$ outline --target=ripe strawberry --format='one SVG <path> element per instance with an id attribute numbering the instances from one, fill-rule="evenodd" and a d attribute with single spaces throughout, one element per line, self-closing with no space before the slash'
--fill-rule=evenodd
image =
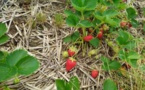
<path id="1" fill-rule="evenodd" d="M 92 35 L 88 35 L 83 38 L 84 40 L 84 41 L 88 42 L 93 39 L 93 36 Z"/>
<path id="2" fill-rule="evenodd" d="M 91 75 L 94 79 L 95 78 L 99 75 L 99 71 L 97 70 L 93 70 L 91 71 Z"/>
<path id="3" fill-rule="evenodd" d="M 130 29 L 132 26 L 132 24 L 131 23 L 127 23 L 127 25 Z"/>
<path id="4" fill-rule="evenodd" d="M 123 21 L 121 23 L 120 21 L 120 26 L 123 27 L 125 27 L 127 24 L 127 22 Z"/>
<path id="5" fill-rule="evenodd" d="M 76 66 L 76 60 L 72 58 L 68 58 L 66 62 L 66 70 L 69 71 Z"/>
<path id="6" fill-rule="evenodd" d="M 68 55 L 71 57 L 77 53 L 77 51 L 76 47 L 73 47 L 73 46 L 69 48 L 68 51 Z"/>
<path id="7" fill-rule="evenodd" d="M 103 37 L 103 32 L 101 31 L 99 31 L 98 35 L 97 33 L 97 38 L 100 39 L 104 38 Z"/>

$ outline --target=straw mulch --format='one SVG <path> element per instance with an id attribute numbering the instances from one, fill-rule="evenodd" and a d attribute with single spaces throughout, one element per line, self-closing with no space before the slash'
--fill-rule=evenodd
<path id="1" fill-rule="evenodd" d="M 69 27 L 63 23 L 61 27 L 58 27 L 55 23 L 54 15 L 58 13 L 62 14 L 64 16 L 63 10 L 67 7 L 66 2 L 65 0 L 31 0 L 31 2 L 30 3 L 26 3 L 27 0 L 17 0 L 19 1 L 13 0 L 2 0 L 0 4 L 0 22 L 3 22 L 7 24 L 8 30 L 8 34 L 11 39 L 10 40 L 7 44 L 0 46 L 0 50 L 4 50 L 11 51 L 16 49 L 17 48 L 23 48 L 27 50 L 38 58 L 41 64 L 41 66 L 37 72 L 32 75 L 27 77 L 22 76 L 18 77 L 20 78 L 20 83 L 16 84 L 13 83 L 13 79 L 8 81 L 4 83 L 1 83 L 0 86 L 7 85 L 11 88 L 17 90 L 56 90 L 55 84 L 55 80 L 59 78 L 67 80 L 69 80 L 69 78 L 73 76 L 77 76 L 79 79 L 81 83 L 81 90 L 102 90 L 102 84 L 104 80 L 104 79 L 108 77 L 105 73 L 106 72 L 102 72 L 101 65 L 100 61 L 92 58 L 92 59 L 88 57 L 82 57 L 80 52 L 80 55 L 76 58 L 78 61 L 78 65 L 70 72 L 66 72 L 65 67 L 65 59 L 61 57 L 61 52 L 67 49 L 68 45 L 64 43 L 63 43 L 62 39 L 74 31 L 74 29 Z M 37 23 L 35 27 L 31 27 L 33 26 L 33 22 L 36 18 L 37 13 L 38 13 L 41 12 L 45 15 L 46 15 L 46 21 L 42 23 Z M 101 73 L 100 72 L 98 79 L 93 79 L 90 75 L 90 71 L 92 66 L 98 69 Z M 109 51 L 106 45 L 102 45 L 99 49 L 98 52 L 100 52 L 99 57 L 101 53 L 102 54 L 108 55 Z M 143 4 L 142 2 L 138 2 L 139 4 Z M 138 18 L 141 20 L 143 19 Z M 8 2 L 3 2 L 6 1 Z"/>

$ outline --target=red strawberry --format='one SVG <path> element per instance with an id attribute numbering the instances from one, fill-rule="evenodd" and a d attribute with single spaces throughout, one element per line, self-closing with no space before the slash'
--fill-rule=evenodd
<path id="1" fill-rule="evenodd" d="M 97 35 L 98 40 L 99 39 L 102 39 L 103 37 L 103 32 L 101 30 Z"/>
<path id="2" fill-rule="evenodd" d="M 88 42 L 93 39 L 93 36 L 91 35 L 87 35 L 89 36 L 85 36 L 84 39 L 83 37 L 84 41 Z"/>
<path id="3" fill-rule="evenodd" d="M 131 23 L 127 23 L 127 25 L 130 29 L 132 26 L 132 24 Z"/>
<path id="4" fill-rule="evenodd" d="M 92 70 L 91 75 L 94 79 L 95 78 L 99 75 L 99 71 L 97 70 Z"/>
<path id="5" fill-rule="evenodd" d="M 68 58 L 66 62 L 66 70 L 69 71 L 76 66 L 76 60 L 72 58 Z"/>
<path id="6" fill-rule="evenodd" d="M 123 20 L 120 24 L 121 27 L 125 27 L 127 24 L 128 23 L 124 21 Z"/>
<path id="7" fill-rule="evenodd" d="M 68 55 L 71 57 L 75 54 L 77 53 L 77 49 L 76 48 L 72 46 L 73 47 L 70 47 L 68 51 Z"/>

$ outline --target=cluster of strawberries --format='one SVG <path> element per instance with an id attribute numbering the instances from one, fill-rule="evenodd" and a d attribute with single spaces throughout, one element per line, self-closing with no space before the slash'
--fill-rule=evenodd
<path id="1" fill-rule="evenodd" d="M 94 38 L 97 38 L 100 40 L 103 39 L 104 30 L 105 31 L 109 30 L 109 27 L 105 24 L 103 24 L 100 28 L 96 36 L 97 37 L 92 36 L 94 35 L 89 34 L 82 39 L 87 42 L 88 42 Z M 90 30 L 88 31 L 91 33 L 94 31 Z"/>
<path id="2" fill-rule="evenodd" d="M 65 50 L 62 54 L 63 57 L 68 57 L 68 59 L 66 61 L 66 67 L 65 65 L 66 71 L 70 71 L 71 70 L 76 66 L 77 62 L 73 57 L 76 53 L 77 54 L 78 51 L 77 48 L 72 46 L 73 47 L 70 47 L 66 52 Z M 93 70 L 91 71 L 91 75 L 94 79 L 95 78 L 99 75 L 99 71 L 97 70 Z"/>

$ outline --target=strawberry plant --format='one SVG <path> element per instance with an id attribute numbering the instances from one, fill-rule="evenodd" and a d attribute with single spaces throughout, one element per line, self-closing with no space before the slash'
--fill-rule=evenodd
<path id="1" fill-rule="evenodd" d="M 9 41 L 9 38 L 7 34 L 5 33 L 7 32 L 7 28 L 5 24 L 0 22 L 0 45 L 4 44 Z"/>
<path id="2" fill-rule="evenodd" d="M 79 52 L 81 52 L 83 56 L 87 53 L 90 56 L 97 54 L 96 49 L 98 49 L 103 44 L 107 44 L 107 47 L 111 49 L 112 50 L 111 55 L 112 53 L 112 57 L 104 55 L 102 55 L 100 59 L 102 62 L 102 69 L 108 72 L 113 71 L 119 71 L 122 67 L 122 63 L 126 63 L 124 64 L 129 68 L 134 67 L 132 68 L 136 68 L 138 67 L 138 63 L 137 63 L 140 58 L 140 54 L 136 51 L 137 46 L 136 39 L 129 31 L 129 29 L 133 28 L 137 28 L 139 25 L 138 21 L 136 20 L 137 14 L 136 9 L 127 3 L 126 0 L 70 0 L 72 8 L 70 9 L 65 10 L 64 12 L 66 15 L 66 24 L 69 26 L 74 28 L 74 32 L 66 37 L 62 40 L 66 43 L 69 43 L 70 45 L 74 45 L 79 48 Z M 117 88 L 114 82 L 110 80 L 106 80 L 104 84 L 104 90 L 108 90 L 111 89 L 107 87 L 111 86 L 115 88 L 111 90 L 117 90 Z M 95 71 L 92 71 L 91 75 L 94 79 L 95 78 L 97 77 L 99 72 Z M 72 55 L 62 54 L 65 56 L 73 56 L 74 54 L 75 53 L 71 52 Z M 67 63 L 67 67 L 71 67 L 72 70 L 71 63 L 69 66 Z M 113 83 L 110 86 L 109 83 Z M 68 64 L 68 59 L 67 62 Z"/>
<path id="3" fill-rule="evenodd" d="M 64 80 L 60 79 L 58 79 L 55 81 L 56 83 L 57 90 L 80 90 L 80 84 L 78 78 L 74 76 L 73 78 L 72 76 L 68 82 Z"/>
<path id="4" fill-rule="evenodd" d="M 0 82 L 3 82 L 11 78 L 14 78 L 19 79 L 17 78 L 19 75 L 23 75 L 25 76 L 30 75 L 39 68 L 39 62 L 35 57 L 30 55 L 27 51 L 22 49 L 17 49 L 19 50 L 14 50 L 14 51 L 9 53 L 9 52 L 4 51 L 0 51 Z"/>

